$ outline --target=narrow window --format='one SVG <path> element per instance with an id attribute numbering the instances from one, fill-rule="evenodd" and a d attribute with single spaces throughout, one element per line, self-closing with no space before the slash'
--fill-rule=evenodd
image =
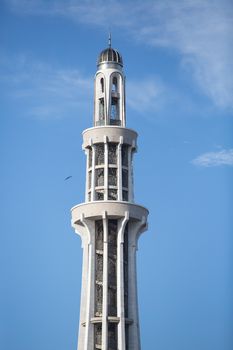
<path id="1" fill-rule="evenodd" d="M 104 90 L 104 80 L 102 77 L 100 81 L 101 87 L 101 91 L 103 94 Z"/>
<path id="2" fill-rule="evenodd" d="M 117 92 L 117 78 L 115 77 L 113 78 L 112 87 L 112 92 Z"/>
<path id="3" fill-rule="evenodd" d="M 99 120 L 102 120 L 100 121 L 104 120 L 104 98 L 100 98 L 99 101 Z"/>
<path id="4" fill-rule="evenodd" d="M 119 119 L 118 110 L 118 99 L 114 97 L 112 97 L 111 112 L 111 119 L 115 119 L 113 120 Z"/>

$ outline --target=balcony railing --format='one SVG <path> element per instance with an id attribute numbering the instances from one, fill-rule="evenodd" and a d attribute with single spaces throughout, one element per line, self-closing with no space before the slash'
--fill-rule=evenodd
<path id="1" fill-rule="evenodd" d="M 117 119 L 110 119 L 109 124 L 109 125 L 120 126 L 121 124 L 121 120 Z M 100 120 L 96 121 L 95 125 L 98 126 L 105 126 L 106 124 L 105 125 L 105 120 Z"/>
<path id="2" fill-rule="evenodd" d="M 100 120 L 96 121 L 96 126 L 104 126 L 105 124 L 105 120 Z"/>
<path id="3" fill-rule="evenodd" d="M 110 119 L 110 125 L 114 125 L 119 126 L 121 125 L 121 120 L 117 119 Z"/>

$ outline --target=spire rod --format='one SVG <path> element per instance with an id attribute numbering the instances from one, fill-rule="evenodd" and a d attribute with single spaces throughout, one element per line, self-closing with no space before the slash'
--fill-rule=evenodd
<path id="1" fill-rule="evenodd" d="M 108 42 L 109 48 L 111 48 L 111 44 L 112 38 L 111 37 L 111 33 L 109 30 L 109 35 Z"/>

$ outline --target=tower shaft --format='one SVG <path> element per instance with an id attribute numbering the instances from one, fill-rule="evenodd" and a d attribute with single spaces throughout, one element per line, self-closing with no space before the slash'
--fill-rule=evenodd
<path id="1" fill-rule="evenodd" d="M 85 203 L 72 207 L 72 225 L 82 239 L 83 257 L 82 284 L 78 350 L 93 350 L 97 349 L 110 350 L 140 350 L 140 344 L 136 275 L 136 254 L 138 237 L 146 229 L 148 211 L 144 207 L 134 204 L 133 187 L 133 170 L 132 161 L 136 146 L 137 136 L 136 132 L 125 127 L 125 80 L 122 68 L 122 58 L 117 51 L 109 47 L 100 54 L 95 81 L 94 127 L 83 131 L 83 148 L 87 156 L 86 177 L 86 188 Z"/>

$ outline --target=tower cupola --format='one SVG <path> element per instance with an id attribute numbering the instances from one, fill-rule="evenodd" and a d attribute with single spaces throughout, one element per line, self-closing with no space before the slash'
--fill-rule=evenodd
<path id="1" fill-rule="evenodd" d="M 106 126 L 108 125 L 125 127 L 125 78 L 123 70 L 123 62 L 122 57 L 119 52 L 111 47 L 111 37 L 109 40 L 109 47 L 100 53 L 97 62 L 97 67 L 98 69 L 95 76 L 94 118 L 94 126 Z"/>

